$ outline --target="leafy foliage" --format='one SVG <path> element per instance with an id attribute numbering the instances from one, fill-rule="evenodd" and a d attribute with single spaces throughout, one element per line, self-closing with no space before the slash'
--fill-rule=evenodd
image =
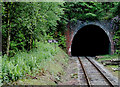
<path id="1" fill-rule="evenodd" d="M 63 7 L 65 12 L 65 17 L 64 15 L 65 19 L 69 20 L 67 21 L 71 20 L 69 21 L 80 20 L 97 20 L 102 19 L 107 16 L 110 15 L 111 9 L 114 7 L 115 3 L 105 2 L 65 2 Z"/>
<path id="2" fill-rule="evenodd" d="M 55 44 L 51 44 L 47 43 L 48 44 L 37 42 L 37 48 L 32 50 L 29 52 L 18 52 L 15 56 L 10 58 L 5 55 L 4 55 L 2 59 L 3 63 L 2 68 L 2 74 L 3 72 L 2 77 L 4 82 L 16 81 L 17 80 L 22 78 L 26 76 L 26 74 L 28 74 L 32 76 L 36 75 L 34 74 L 36 73 L 44 67 L 44 66 L 43 62 L 44 64 L 47 60 L 48 61 L 52 60 L 54 55 L 59 52 L 59 48 L 57 46 L 55 50 Z"/>
<path id="3" fill-rule="evenodd" d="M 115 48 L 118 52 L 119 47 L 120 48 L 119 44 L 120 46 L 120 44 L 119 40 L 120 42 L 119 25 L 120 23 L 119 23 L 120 7 L 120 3 L 116 2 L 65 2 L 63 7 L 62 5 L 62 9 L 63 8 L 65 13 L 64 14 L 61 18 L 61 22 L 60 20 L 59 24 L 64 26 L 64 24 L 66 24 L 70 22 L 76 23 L 77 20 L 87 21 L 88 20 L 92 21 L 97 20 L 113 20 L 115 24 L 115 26 L 113 23 L 114 31 L 114 39 L 113 37 L 115 44 L 116 42 Z M 63 29 L 63 27 L 57 27 L 61 29 L 58 30 Z M 113 18 L 115 17 L 119 17 L 119 18 L 115 19 L 117 18 Z M 64 30 L 63 31 L 66 29 L 64 27 Z"/>
<path id="4" fill-rule="evenodd" d="M 3 4 L 2 11 L 2 27 L 3 31 L 2 34 L 3 38 L 2 48 L 3 54 L 7 54 L 6 53 L 7 48 L 10 49 L 10 56 L 12 56 L 16 54 L 19 50 L 27 50 L 29 51 L 30 49 L 35 47 L 37 39 L 39 41 L 44 41 L 44 42 L 48 40 L 48 36 L 59 41 L 59 46 L 62 46 L 60 47 L 65 48 L 66 47 L 65 42 L 65 38 L 64 33 L 67 28 L 66 29 L 66 25 L 68 22 L 72 22 L 78 20 L 105 20 L 113 18 L 115 15 L 119 13 L 119 10 L 115 10 L 120 8 L 119 7 L 119 6 L 117 2 L 93 2 L 66 2 L 63 4 L 64 3 L 52 2 L 31 2 L 33 3 L 27 2 L 22 3 L 14 2 L 5 2 L 1 4 Z M 9 41 L 10 41 L 10 47 L 11 48 L 6 47 L 9 45 Z M 10 39 L 8 42 L 8 40 L 8 39 L 10 35 Z M 64 15 L 63 13 L 64 11 Z"/>
<path id="5" fill-rule="evenodd" d="M 53 2 L 23 2 L 20 3 L 16 2 L 3 2 L 2 5 L 2 52 L 4 56 L 3 55 L 2 62 L 3 62 L 2 69 L 2 76 L 3 80 L 7 82 L 12 81 L 10 80 L 15 81 L 25 76 L 25 74 L 34 75 L 34 71 L 37 71 L 36 72 L 43 67 L 43 61 L 46 62 L 44 61 L 52 60 L 51 58 L 58 52 L 57 47 L 55 50 L 55 44 L 49 45 L 51 44 L 46 44 L 47 40 L 50 39 L 56 39 L 58 42 L 57 46 L 58 45 L 62 47 L 64 49 L 66 48 L 65 39 L 66 41 L 64 33 L 66 29 L 66 25 L 68 22 L 72 22 L 78 20 L 107 20 L 112 19 L 115 25 L 113 26 L 114 30 L 114 40 L 116 44 L 115 47 L 120 54 L 119 47 L 120 49 L 120 3 L 116 2 L 67 2 L 63 3 Z M 8 48 L 10 53 L 9 57 L 4 54 L 8 53 L 6 51 Z M 10 48 L 8 47 L 9 43 L 7 42 L 10 42 Z"/>
<path id="6" fill-rule="evenodd" d="M 3 22 L 2 26 L 3 30 L 2 34 L 3 36 L 3 42 L 4 40 L 2 47 L 3 45 L 3 54 L 7 53 L 6 52 L 8 32 L 8 25 L 10 28 L 10 37 L 11 35 L 10 42 L 10 55 L 14 55 L 18 50 L 25 50 L 23 49 L 29 50 L 33 47 L 35 46 L 35 41 L 38 40 L 44 41 L 46 36 L 46 32 L 49 32 L 53 30 L 56 30 L 57 20 L 60 20 L 59 16 L 63 13 L 62 10 L 63 9 L 58 6 L 63 3 L 44 2 L 32 2 L 34 3 L 26 2 L 22 3 L 14 2 L 6 2 L 4 3 L 3 4 L 3 17 L 2 15 L 3 21 L 1 22 Z M 8 24 L 7 22 L 9 19 L 10 23 Z M 8 16 L 9 13 L 9 18 Z M 13 10 L 10 10 L 11 9 Z"/>
<path id="7" fill-rule="evenodd" d="M 50 40 L 48 39 L 54 40 L 54 39 L 59 43 L 57 43 L 59 47 L 60 47 L 65 50 L 66 48 L 66 42 L 65 44 L 66 40 L 64 33 L 59 31 L 57 32 L 53 32 L 55 31 L 48 33 L 46 40 Z"/>
<path id="8" fill-rule="evenodd" d="M 113 33 L 114 35 L 114 39 L 113 37 L 115 44 L 116 53 L 120 54 L 120 1 L 117 6 L 116 4 L 116 6 L 113 12 L 113 15 L 117 17 L 113 17 L 112 22 L 114 23 L 113 27 L 114 31 Z"/>

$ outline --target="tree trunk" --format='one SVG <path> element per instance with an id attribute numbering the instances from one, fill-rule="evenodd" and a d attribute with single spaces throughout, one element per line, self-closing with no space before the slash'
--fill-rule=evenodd
<path id="1" fill-rule="evenodd" d="M 32 33 L 30 36 L 30 51 L 32 47 Z"/>
<path id="2" fill-rule="evenodd" d="M 9 56 L 9 52 L 10 46 L 10 29 L 8 30 L 8 34 L 7 45 L 7 56 Z"/>
<path id="3" fill-rule="evenodd" d="M 8 12 L 7 19 L 8 17 L 7 22 L 8 28 L 7 26 L 8 30 L 8 34 L 7 32 L 8 36 L 7 41 L 7 53 L 6 51 L 8 57 L 9 55 L 10 43 L 10 33 L 11 29 L 10 24 L 10 17 L 9 19 L 10 15 L 9 3 L 7 3 L 7 14 Z"/>

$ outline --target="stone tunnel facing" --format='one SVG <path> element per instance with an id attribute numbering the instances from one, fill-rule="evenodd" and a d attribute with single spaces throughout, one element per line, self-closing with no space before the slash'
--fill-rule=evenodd
<path id="1" fill-rule="evenodd" d="M 109 54 L 110 52 L 110 42 L 108 37 L 104 30 L 99 27 L 100 26 L 92 25 L 88 25 L 84 27 L 79 30 L 78 31 L 75 35 L 72 42 L 71 49 L 71 55 L 74 56 L 91 56 L 102 55 Z"/>

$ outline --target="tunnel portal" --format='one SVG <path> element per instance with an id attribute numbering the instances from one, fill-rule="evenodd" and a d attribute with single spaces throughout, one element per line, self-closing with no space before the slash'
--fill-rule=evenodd
<path id="1" fill-rule="evenodd" d="M 104 30 L 98 26 L 94 25 L 88 25 L 78 30 L 78 31 L 75 35 L 72 42 L 71 49 L 71 55 L 74 56 L 91 56 L 102 55 L 109 54 L 110 48 L 110 42 L 108 37 Z"/>

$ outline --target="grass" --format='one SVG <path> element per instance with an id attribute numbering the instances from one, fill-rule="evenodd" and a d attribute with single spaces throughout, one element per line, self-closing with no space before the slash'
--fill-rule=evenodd
<path id="1" fill-rule="evenodd" d="M 43 69 L 46 68 L 46 71 L 44 72 L 44 76 L 38 75 L 34 75 L 38 78 L 36 79 L 22 79 L 18 80 L 15 84 L 20 85 L 56 85 L 56 83 L 54 81 L 60 80 L 60 77 L 58 76 L 61 76 L 65 74 L 64 70 L 64 66 L 67 66 L 67 60 L 68 62 L 67 54 L 66 56 L 62 50 L 59 50 L 59 53 L 56 55 L 54 57 L 52 61 L 46 61 L 45 63 L 45 67 L 44 65 Z M 43 64 L 42 62 L 41 64 Z"/>
<path id="2" fill-rule="evenodd" d="M 2 76 L 4 84 L 17 81 L 17 80 L 22 79 L 26 79 L 26 75 L 28 75 L 34 77 L 39 73 L 42 72 L 49 71 L 49 73 L 50 73 L 57 76 L 58 71 L 59 72 L 62 72 L 63 70 L 60 66 L 60 64 L 58 64 L 54 63 L 58 60 L 59 61 L 65 61 L 62 63 L 67 63 L 67 59 L 61 58 L 60 60 L 60 56 L 58 57 L 54 57 L 61 52 L 63 51 L 58 47 L 57 48 L 57 45 L 55 49 L 55 44 L 44 43 L 38 42 L 37 44 L 37 48 L 32 50 L 29 52 L 21 52 L 17 53 L 14 57 L 9 58 L 5 55 L 3 56 L 2 61 L 3 61 L 2 68 Z"/>
<path id="3" fill-rule="evenodd" d="M 106 67 L 112 74 L 120 79 L 119 75 L 118 77 L 119 73 L 118 75 L 119 71 L 113 71 L 112 68 L 118 68 L 118 66 L 116 65 L 107 65 Z"/>
<path id="4" fill-rule="evenodd" d="M 48 79 L 41 78 L 40 80 L 32 79 L 26 79 L 20 80 L 18 81 L 18 85 L 22 85 L 20 84 L 24 85 L 22 84 L 29 85 L 50 85 L 48 84 L 52 85 L 56 85 L 56 84 Z M 46 84 L 46 82 L 47 82 L 47 83 Z"/>
<path id="5" fill-rule="evenodd" d="M 98 62 L 99 61 L 105 60 L 118 59 L 118 54 L 113 54 L 115 55 L 105 55 L 101 57 L 103 58 L 99 58 Z"/>
<path id="6" fill-rule="evenodd" d="M 99 58 L 98 61 L 99 62 L 104 61 L 102 60 L 107 60 L 118 59 L 118 54 L 113 54 L 115 55 L 105 55 L 101 57 L 103 58 Z M 114 68 L 118 68 L 118 65 L 108 65 L 104 66 L 110 71 L 111 71 L 111 72 L 114 76 L 118 77 L 118 72 L 120 71 L 115 71 L 115 72 L 111 69 Z"/>

